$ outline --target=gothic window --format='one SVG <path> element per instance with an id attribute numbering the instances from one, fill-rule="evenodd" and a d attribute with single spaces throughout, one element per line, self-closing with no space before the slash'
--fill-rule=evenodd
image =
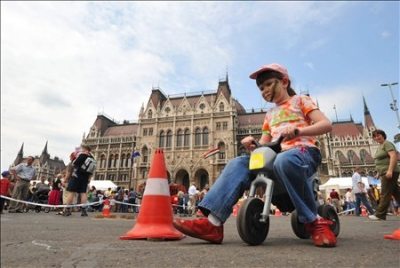
<path id="1" fill-rule="evenodd" d="M 219 131 L 221 130 L 221 122 L 217 122 L 216 125 L 216 130 Z"/>
<path id="2" fill-rule="evenodd" d="M 201 130 L 200 128 L 196 128 L 195 131 L 195 146 L 200 146 L 201 144 Z"/>
<path id="3" fill-rule="evenodd" d="M 130 158 L 130 154 L 127 154 L 125 160 L 125 167 L 130 167 L 129 164 Z"/>
<path id="4" fill-rule="evenodd" d="M 353 160 L 355 155 L 354 151 L 351 150 L 347 152 L 347 155 L 349 160 L 351 164 L 353 164 Z"/>
<path id="5" fill-rule="evenodd" d="M 360 152 L 360 158 L 362 163 L 364 164 L 366 163 L 366 159 L 367 153 L 363 148 Z"/>
<path id="6" fill-rule="evenodd" d="M 109 168 L 111 168 L 113 163 L 114 156 L 112 153 L 109 158 L 108 167 Z"/>
<path id="7" fill-rule="evenodd" d="M 185 147 L 189 147 L 190 139 L 190 131 L 189 129 L 185 129 L 184 134 L 184 145 Z"/>
<path id="8" fill-rule="evenodd" d="M 180 147 L 182 146 L 183 136 L 183 131 L 180 129 L 178 129 L 177 134 L 176 143 L 176 147 Z"/>
<path id="9" fill-rule="evenodd" d="M 227 130 L 228 124 L 229 123 L 225 121 L 224 123 L 223 121 L 223 130 Z"/>
<path id="10" fill-rule="evenodd" d="M 203 143 L 201 144 L 205 145 L 208 145 L 208 133 L 209 135 L 208 130 L 208 129 L 209 128 L 205 127 L 204 126 L 202 135 L 203 137 L 202 141 Z"/>
<path id="11" fill-rule="evenodd" d="M 117 167 L 119 159 L 119 155 L 117 154 L 116 153 L 114 160 L 113 166 L 114 168 Z"/>
<path id="12" fill-rule="evenodd" d="M 224 105 L 222 101 L 219 105 L 219 110 L 220 112 L 224 112 Z"/>
<path id="13" fill-rule="evenodd" d="M 121 156 L 120 167 L 124 167 L 125 154 L 122 154 Z"/>
<path id="14" fill-rule="evenodd" d="M 106 168 L 106 157 L 103 153 L 103 155 L 101 155 L 100 160 L 100 168 Z"/>
<path id="15" fill-rule="evenodd" d="M 169 107 L 166 107 L 165 109 L 166 117 L 168 117 L 170 112 L 171 111 Z"/>
<path id="16" fill-rule="evenodd" d="M 226 159 L 225 148 L 225 143 L 221 142 L 219 143 L 218 144 L 218 149 L 220 150 L 218 154 L 218 159 Z"/>
<path id="17" fill-rule="evenodd" d="M 148 131 L 148 135 L 151 136 L 153 135 L 153 128 L 149 128 Z"/>
<path id="18" fill-rule="evenodd" d="M 143 130 L 143 136 L 147 136 L 148 130 L 149 129 L 145 128 Z"/>
<path id="19" fill-rule="evenodd" d="M 166 146 L 167 148 L 171 148 L 172 140 L 172 131 L 170 130 L 168 130 L 166 136 Z"/>
<path id="20" fill-rule="evenodd" d="M 149 153 L 147 147 L 143 147 L 142 152 L 142 161 L 143 163 L 147 163 L 148 161 L 148 155 Z"/>
<path id="21" fill-rule="evenodd" d="M 148 118 L 151 119 L 152 117 L 152 110 L 149 110 L 148 113 Z"/>
<path id="22" fill-rule="evenodd" d="M 204 110 L 205 108 L 205 104 L 203 103 L 202 102 L 199 106 L 200 110 Z"/>
<path id="23" fill-rule="evenodd" d="M 163 130 L 160 132 L 159 143 L 159 147 L 162 148 L 164 147 L 165 143 L 165 132 Z"/>

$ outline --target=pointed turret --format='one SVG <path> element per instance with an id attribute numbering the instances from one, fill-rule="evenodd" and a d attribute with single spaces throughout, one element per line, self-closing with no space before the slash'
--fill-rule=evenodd
<path id="1" fill-rule="evenodd" d="M 15 166 L 22 162 L 23 160 L 23 151 L 24 143 L 22 143 L 22 145 L 18 153 L 16 158 L 13 163 L 14 167 Z"/>
<path id="2" fill-rule="evenodd" d="M 369 130 L 375 129 L 376 128 L 371 115 L 367 106 L 366 101 L 364 96 L 363 95 L 364 111 L 364 119 L 365 127 Z"/>
<path id="3" fill-rule="evenodd" d="M 44 148 L 41 154 L 39 159 L 40 163 L 40 164 L 44 164 L 50 157 L 50 156 L 47 150 L 48 142 L 47 140 Z"/>

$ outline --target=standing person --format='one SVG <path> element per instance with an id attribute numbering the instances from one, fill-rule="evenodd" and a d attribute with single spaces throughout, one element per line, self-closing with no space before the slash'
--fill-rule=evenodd
<path id="1" fill-rule="evenodd" d="M 189 187 L 188 192 L 189 196 L 189 200 L 190 204 L 188 208 L 190 214 L 193 215 L 195 212 L 196 207 L 197 193 L 197 188 L 195 184 L 194 183 Z"/>
<path id="2" fill-rule="evenodd" d="M 400 191 L 398 183 L 400 168 L 397 163 L 397 152 L 394 144 L 386 140 L 386 133 L 382 130 L 375 130 L 372 134 L 373 138 L 379 145 L 374 157 L 375 161 L 376 168 L 379 173 L 381 181 L 381 196 L 380 200 L 379 205 L 374 215 L 370 215 L 369 218 L 372 220 L 386 220 L 386 214 L 393 194 L 393 196 L 397 203 L 400 203 Z"/>
<path id="3" fill-rule="evenodd" d="M 318 214 L 311 179 L 321 161 L 321 156 L 315 136 L 329 132 L 332 128 L 331 123 L 310 97 L 297 95 L 291 87 L 291 83 L 286 68 L 278 64 L 269 64 L 250 75 L 250 78 L 255 79 L 262 96 L 268 102 L 272 102 L 276 106 L 267 111 L 262 130 L 262 135 L 259 143 L 264 144 L 277 139 L 281 136 L 285 138 L 281 145 L 283 151 L 277 155 L 274 164 L 274 171 L 278 178 L 285 187 L 298 214 L 298 220 L 306 225 L 307 230 L 311 233 L 315 246 L 332 247 L 336 245 L 336 238 L 330 227 L 332 222 L 323 218 Z M 176 219 L 173 224 L 177 229 L 187 235 L 218 244 L 222 243 L 223 237 L 223 224 L 232 213 L 232 208 L 250 185 L 251 179 L 249 168 L 249 155 L 243 155 L 230 160 L 210 190 L 199 205 L 199 208 L 206 217 L 193 220 Z M 246 149 L 251 151 L 255 149 L 255 137 L 249 136 L 240 141 Z"/>
<path id="4" fill-rule="evenodd" d="M 9 171 L 3 171 L 1 174 L 2 177 L 0 183 L 0 195 L 5 196 L 9 196 L 11 195 L 10 188 L 10 181 L 9 179 L 11 175 Z M 3 211 L 5 200 L 7 200 L 1 197 L 0 197 L 0 214 L 3 214 Z"/>
<path id="5" fill-rule="evenodd" d="M 27 199 L 30 185 L 30 181 L 36 177 L 36 171 L 32 165 L 34 160 L 33 156 L 28 156 L 26 163 L 22 163 L 11 169 L 11 173 L 13 174 L 16 179 L 16 183 L 13 191 L 12 198 L 15 199 L 24 201 Z M 11 201 L 9 209 L 9 213 L 23 213 L 24 204 L 16 201 Z"/>
<path id="6" fill-rule="evenodd" d="M 352 209 L 354 209 L 354 201 L 353 197 L 352 190 L 351 188 L 348 188 L 345 194 L 345 207 L 346 215 L 350 214 L 354 214 L 354 211 L 349 211 Z"/>
<path id="7" fill-rule="evenodd" d="M 374 214 L 374 212 L 367 198 L 367 190 L 365 189 L 365 185 L 362 181 L 362 178 L 360 174 L 361 168 L 357 166 L 352 176 L 352 188 L 355 195 L 356 202 L 355 207 L 355 214 L 356 216 L 360 216 L 361 210 L 360 206 L 362 202 L 365 207 L 366 207 L 370 215 Z"/>
<path id="8" fill-rule="evenodd" d="M 335 189 L 332 189 L 330 193 L 330 195 L 331 201 L 336 210 L 337 213 L 341 212 L 340 211 L 340 197 L 338 193 Z"/>
<path id="9" fill-rule="evenodd" d="M 95 161 L 90 151 L 91 151 L 90 147 L 86 145 L 81 145 L 81 152 L 78 157 L 74 160 L 73 165 L 74 170 L 71 177 L 66 190 L 70 192 L 69 193 L 67 199 L 67 205 L 72 204 L 75 194 L 79 195 L 81 204 L 87 202 L 87 192 L 88 188 L 89 180 L 95 168 Z M 81 216 L 88 216 L 86 210 L 86 206 L 81 208 Z M 62 216 L 71 216 L 71 209 L 67 208 Z"/>
<path id="10" fill-rule="evenodd" d="M 48 204 L 58 206 L 61 200 L 61 186 L 62 174 L 58 174 L 52 183 L 52 188 L 49 194 L 48 200 Z"/>

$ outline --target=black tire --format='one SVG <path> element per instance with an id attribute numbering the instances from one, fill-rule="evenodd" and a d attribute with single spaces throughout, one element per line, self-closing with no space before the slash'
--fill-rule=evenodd
<path id="1" fill-rule="evenodd" d="M 298 238 L 303 239 L 309 239 L 311 236 L 311 234 L 310 234 L 306 231 L 304 223 L 299 222 L 298 217 L 297 211 L 295 209 L 291 214 L 291 225 L 294 233 Z"/>
<path id="2" fill-rule="evenodd" d="M 49 213 L 51 209 L 50 207 L 45 207 L 44 210 L 45 213 Z"/>
<path id="3" fill-rule="evenodd" d="M 318 207 L 318 214 L 322 217 L 326 219 L 330 220 L 334 223 L 330 226 L 330 228 L 337 238 L 340 232 L 340 222 L 339 217 L 334 207 L 329 205 L 322 205 Z"/>
<path id="4" fill-rule="evenodd" d="M 35 208 L 35 212 L 38 213 L 42 212 L 41 211 L 41 207 L 40 206 L 36 206 Z"/>
<path id="5" fill-rule="evenodd" d="M 243 203 L 238 213 L 237 220 L 237 226 L 238 232 L 240 236 L 243 241 L 250 245 L 258 245 L 264 242 L 268 234 L 269 228 L 269 218 L 267 218 L 266 222 L 260 222 L 261 214 L 263 210 L 264 202 L 257 198 L 247 198 Z"/>

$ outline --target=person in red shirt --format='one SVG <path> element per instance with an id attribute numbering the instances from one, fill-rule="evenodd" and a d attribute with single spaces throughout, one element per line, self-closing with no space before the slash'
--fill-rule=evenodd
<path id="1" fill-rule="evenodd" d="M 330 197 L 332 201 L 332 204 L 335 208 L 338 214 L 340 211 L 340 198 L 338 192 L 334 189 L 332 189 L 330 193 Z"/>
<path id="2" fill-rule="evenodd" d="M 9 171 L 3 171 L 1 175 L 2 175 L 2 177 L 0 181 L 0 195 L 3 196 L 9 196 L 11 195 L 10 188 L 10 181 L 9 179 L 11 175 Z M 0 214 L 3 214 L 3 210 L 4 204 L 6 199 L 0 197 Z"/>

